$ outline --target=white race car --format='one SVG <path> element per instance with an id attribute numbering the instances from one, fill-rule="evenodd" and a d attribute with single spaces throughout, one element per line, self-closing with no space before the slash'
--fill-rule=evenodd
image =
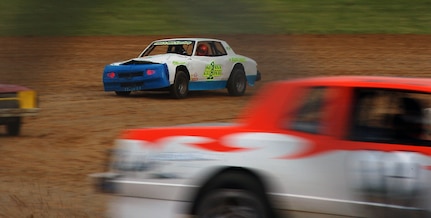
<path id="1" fill-rule="evenodd" d="M 113 91 L 118 95 L 123 96 L 128 95 L 133 91 L 156 90 L 169 90 L 174 98 L 185 98 L 189 91 L 198 90 L 211 90 L 227 88 L 230 95 L 235 96 L 242 96 L 245 92 L 247 83 L 254 86 L 255 81 L 259 81 L 261 76 L 257 69 L 257 63 L 252 59 L 235 53 L 229 45 L 224 41 L 215 39 L 199 38 L 176 38 L 174 39 L 165 39 L 152 42 L 138 57 L 125 61 L 110 64 L 105 67 L 103 74 L 104 91 Z"/>
<path id="2" fill-rule="evenodd" d="M 344 76 L 301 79 L 275 82 L 262 89 L 237 121 L 233 123 L 189 125 L 166 127 L 128 129 L 118 137 L 106 172 L 92 174 L 99 190 L 116 195 L 109 204 L 108 217 L 153 217 L 162 218 L 185 217 L 208 218 L 230 217 L 253 218 L 298 217 L 378 217 L 431 217 L 431 121 L 428 113 L 431 105 L 431 79 L 424 78 L 390 77 L 355 77 Z"/>

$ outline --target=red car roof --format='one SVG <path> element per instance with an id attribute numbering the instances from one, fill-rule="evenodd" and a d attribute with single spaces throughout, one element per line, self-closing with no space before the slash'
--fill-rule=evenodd
<path id="1" fill-rule="evenodd" d="M 431 78 L 423 78 L 401 77 L 377 76 L 329 76 L 325 77 L 315 77 L 298 79 L 288 80 L 281 83 L 293 83 L 300 86 L 302 85 L 319 86 L 334 86 L 357 87 L 365 87 L 405 89 L 421 91 L 431 91 Z"/>

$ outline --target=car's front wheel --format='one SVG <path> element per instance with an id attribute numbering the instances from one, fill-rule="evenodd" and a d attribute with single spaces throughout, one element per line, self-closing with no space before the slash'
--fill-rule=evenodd
<path id="1" fill-rule="evenodd" d="M 213 191 L 209 193 L 203 198 L 199 208 L 197 210 L 197 218 L 213 218 L 224 217 L 247 218 L 266 218 L 265 210 L 265 206 L 262 200 L 255 194 L 250 191 L 245 190 L 225 189 L 219 189 Z"/>
<path id="2" fill-rule="evenodd" d="M 239 68 L 235 68 L 232 72 L 229 79 L 227 83 L 227 87 L 229 95 L 234 96 L 243 96 L 246 90 L 247 81 L 245 73 L 243 69 Z"/>
<path id="3" fill-rule="evenodd" d="M 200 192 L 196 198 L 191 213 L 195 215 L 199 218 L 236 217 L 241 218 L 273 218 L 277 216 L 273 211 L 270 203 L 265 193 L 266 193 L 264 186 L 257 177 L 247 173 L 239 171 L 227 171 L 209 180 L 207 184 L 202 187 Z"/>
<path id="4" fill-rule="evenodd" d="M 171 84 L 170 91 L 171 94 L 174 98 L 179 99 L 186 98 L 188 94 L 189 88 L 189 80 L 185 72 L 181 71 L 178 71 L 175 76 L 174 84 L 172 86 Z"/>

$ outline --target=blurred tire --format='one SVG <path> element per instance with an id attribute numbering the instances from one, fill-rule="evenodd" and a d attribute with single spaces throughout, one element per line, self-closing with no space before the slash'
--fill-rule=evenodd
<path id="1" fill-rule="evenodd" d="M 265 206 L 262 200 L 258 196 L 251 192 L 246 190 L 224 189 L 219 189 L 211 192 L 205 195 L 200 206 L 197 211 L 197 218 L 213 218 L 224 217 L 247 218 L 266 218 L 265 211 Z"/>
<path id="2" fill-rule="evenodd" d="M 21 117 L 14 117 L 12 121 L 7 123 L 6 126 L 7 134 L 11 136 L 16 136 L 20 134 L 21 124 Z"/>

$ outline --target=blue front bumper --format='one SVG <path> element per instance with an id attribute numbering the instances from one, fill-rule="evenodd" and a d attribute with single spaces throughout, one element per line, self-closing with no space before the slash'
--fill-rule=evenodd
<path id="1" fill-rule="evenodd" d="M 104 70 L 103 75 L 103 79 L 104 91 L 135 91 L 156 89 L 168 87 L 170 86 L 169 79 L 169 73 L 166 64 L 130 64 L 128 65 L 107 65 Z"/>

